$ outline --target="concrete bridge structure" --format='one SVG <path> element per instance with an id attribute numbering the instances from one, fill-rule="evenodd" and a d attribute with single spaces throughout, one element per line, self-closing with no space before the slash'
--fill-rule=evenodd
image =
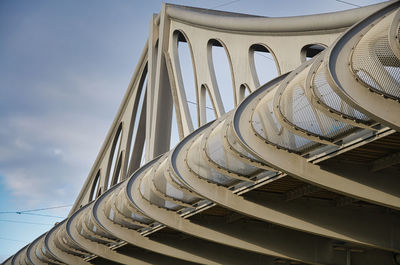
<path id="1" fill-rule="evenodd" d="M 270 18 L 164 4 L 160 14 L 154 15 L 150 25 L 148 40 L 115 119 L 85 183 L 68 217 L 8 259 L 4 264 L 311 264 L 363 265 L 400 264 L 400 41 L 400 2 L 391 2 L 340 12 L 298 17 Z M 216 78 L 212 55 L 212 46 L 222 46 L 229 60 L 235 109 L 227 109 Z M 178 44 L 186 41 L 190 49 L 195 81 L 197 117 L 190 116 L 178 50 Z M 260 85 L 254 62 L 254 53 L 261 51 L 272 54 L 279 77 Z M 175 121 L 181 141 L 170 151 L 171 126 Z M 207 123 L 206 97 L 209 97 L 216 119 Z"/>

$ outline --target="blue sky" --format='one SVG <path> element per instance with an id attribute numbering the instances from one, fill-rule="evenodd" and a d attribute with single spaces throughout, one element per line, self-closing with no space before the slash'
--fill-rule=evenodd
<path id="1" fill-rule="evenodd" d="M 66 1 L 44 0 L 0 0 L 0 195 L 0 212 L 17 211 L 72 204 L 87 175 L 114 117 L 146 40 L 151 15 L 160 11 L 161 1 L 107 0 L 74 0 Z M 338 0 L 287 0 L 283 1 L 263 0 L 243 0 L 239 1 L 219 0 L 180 0 L 172 3 L 268 16 L 288 16 L 337 11 L 354 7 Z M 59 218 L 54 217 L 0 213 L 0 262 L 50 228 Z M 38 212 L 45 215 L 66 216 L 70 207 Z M 348 0 L 354 4 L 363 6 L 383 1 L 375 0 Z"/>

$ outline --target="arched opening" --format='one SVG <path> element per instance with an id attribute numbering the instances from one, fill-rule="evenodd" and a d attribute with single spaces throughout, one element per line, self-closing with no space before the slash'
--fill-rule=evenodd
<path id="1" fill-rule="evenodd" d="M 121 178 L 121 167 L 124 154 L 124 153 L 122 150 L 121 153 L 119 155 L 116 165 L 114 169 L 115 170 L 110 173 L 112 173 L 112 177 L 111 186 L 112 186 L 120 182 Z"/>
<path id="2" fill-rule="evenodd" d="M 171 126 L 170 146 L 170 150 L 178 144 L 179 140 L 180 140 L 177 123 L 176 114 L 176 107 L 174 104 L 174 108 L 172 113 Z"/>
<path id="3" fill-rule="evenodd" d="M 204 124 L 216 119 L 215 107 L 214 106 L 213 101 L 212 101 L 207 87 L 203 84 L 201 87 L 201 95 L 203 104 L 204 104 L 203 109 L 205 120 Z"/>
<path id="4" fill-rule="evenodd" d="M 100 171 L 99 169 L 96 175 L 92 184 L 91 190 L 90 192 L 89 201 L 92 201 L 97 198 L 98 193 L 100 184 Z"/>
<path id="5" fill-rule="evenodd" d="M 274 54 L 265 45 L 261 44 L 254 44 L 249 48 L 250 56 L 250 66 L 252 73 L 256 86 L 259 86 L 264 84 L 276 77 L 280 74 L 279 67 Z"/>
<path id="6" fill-rule="evenodd" d="M 138 89 L 133 108 L 132 113 L 132 118 L 130 127 L 129 131 L 130 135 L 128 138 L 129 153 L 127 159 L 129 159 L 129 168 L 128 173 L 134 172 L 140 165 L 141 158 L 144 154 L 144 144 L 146 121 L 146 102 L 147 80 L 147 63 L 141 77 L 138 87 Z"/>
<path id="7" fill-rule="evenodd" d="M 197 99 L 196 86 L 196 82 L 194 72 L 194 66 L 191 48 L 190 43 L 182 32 L 178 30 L 174 32 L 174 36 L 176 41 L 177 49 L 177 58 L 179 62 L 177 71 L 180 75 L 182 79 L 184 90 L 182 94 L 181 92 L 181 97 L 184 102 L 182 103 L 185 104 L 186 103 L 189 110 L 190 116 L 191 121 L 194 128 L 197 128 L 199 124 L 198 120 L 197 109 L 198 100 Z"/>
<path id="8" fill-rule="evenodd" d="M 115 136 L 114 139 L 112 147 L 111 152 L 109 159 L 109 164 L 107 172 L 107 176 L 108 180 L 107 188 L 110 188 L 113 184 L 113 173 L 114 175 L 117 160 L 119 157 L 118 153 L 119 155 L 121 137 L 122 127 L 122 123 L 121 123 L 118 128 Z"/>
<path id="9" fill-rule="evenodd" d="M 100 187 L 97 192 L 96 197 L 97 199 L 102 193 L 102 188 Z"/>
<path id="10" fill-rule="evenodd" d="M 247 84 L 241 84 L 239 90 L 240 102 L 241 102 L 251 93 L 250 89 Z"/>
<path id="11" fill-rule="evenodd" d="M 224 95 L 221 98 L 223 106 L 223 111 L 227 112 L 232 109 L 236 106 L 235 101 L 234 85 L 232 79 L 231 63 L 230 61 L 229 54 L 224 45 L 219 41 L 215 39 L 211 39 L 207 45 L 211 46 L 212 67 L 211 71 L 213 71 L 212 76 L 214 73 L 216 81 L 219 95 Z M 218 91 L 213 91 L 216 93 Z"/>
<path id="12" fill-rule="evenodd" d="M 311 44 L 304 46 L 301 50 L 300 57 L 301 55 L 301 62 L 305 62 L 305 61 L 309 60 L 321 52 L 326 48 L 324 45 L 320 44 Z"/>

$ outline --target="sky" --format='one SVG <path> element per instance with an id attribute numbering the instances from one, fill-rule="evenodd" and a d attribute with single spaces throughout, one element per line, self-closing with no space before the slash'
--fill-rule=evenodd
<path id="1" fill-rule="evenodd" d="M 159 12 L 162 2 L 158 0 L 138 1 L 132 0 L 0 0 L 0 263 L 50 228 L 67 215 L 88 174 L 120 104 L 147 38 L 150 19 L 153 13 Z M 380 0 L 301 0 L 178 0 L 169 3 L 274 17 L 301 15 L 338 11 L 380 2 Z M 222 51 L 216 51 L 216 60 L 221 60 L 223 67 L 217 69 L 217 77 L 229 71 Z M 50 207 L 60 207 L 55 209 L 17 213 L 26 210 L 36 210 Z M 188 66 L 183 74 L 190 77 L 190 70 Z M 188 100 L 194 102 L 195 98 L 188 93 Z M 269 64 L 267 58 L 256 60 Z M 182 65 L 189 64 L 189 60 L 182 59 Z M 181 53 L 188 52 L 182 44 Z M 222 78 L 220 82 L 228 82 Z"/>

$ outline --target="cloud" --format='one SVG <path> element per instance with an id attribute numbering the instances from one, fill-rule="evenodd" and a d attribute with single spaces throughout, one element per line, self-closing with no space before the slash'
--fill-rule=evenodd
<path id="1" fill-rule="evenodd" d="M 74 89 L 67 89 L 56 82 L 48 83 L 48 87 L 42 86 L 41 92 L 36 94 L 29 99 L 36 102 L 41 102 L 41 106 L 33 111 L 29 111 L 29 107 L 15 112 L 9 109 L 7 115 L 0 115 L 0 121 L 2 125 L 0 132 L 0 173 L 3 177 L 6 187 L 10 192 L 21 204 L 27 201 L 31 206 L 52 204 L 57 200 L 62 204 L 73 203 L 94 161 L 117 109 L 123 89 L 113 95 L 106 89 L 102 88 L 97 93 L 92 91 L 96 83 L 77 75 L 75 80 L 70 79 L 70 83 L 74 83 Z M 107 87 L 107 81 L 102 85 Z M 48 91 L 53 91 L 50 97 Z M 92 86 L 87 85 L 92 82 Z"/>
<path id="2" fill-rule="evenodd" d="M 73 3 L 54 3 L 46 1 L 33 4 L 28 1 L 24 4 L 8 1 L 0 9 L 0 35 L 2 39 L 0 46 L 0 121 L 0 183 L 4 183 L 6 190 L 22 205 L 28 202 L 33 205 L 53 205 L 57 200 L 63 204 L 73 202 L 88 174 L 115 115 L 145 41 L 151 12 L 159 9 L 160 3 L 154 2 L 154 7 L 146 7 L 149 12 L 142 12 L 136 3 L 110 4 L 105 0 L 98 4 L 95 12 L 86 12 L 94 9 L 90 4 L 77 1 Z M 142 15 L 146 14 L 146 19 L 138 19 L 132 12 Z M 144 38 L 135 38 L 139 31 Z"/>

